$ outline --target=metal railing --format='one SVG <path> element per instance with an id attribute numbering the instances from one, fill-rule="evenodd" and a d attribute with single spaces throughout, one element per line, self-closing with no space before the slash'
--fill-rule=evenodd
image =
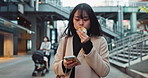
<path id="1" fill-rule="evenodd" d="M 118 49 L 117 48 L 122 46 L 130 42 L 132 38 L 132 41 L 136 40 L 134 38 L 140 35 L 140 33 L 135 33 L 133 34 L 132 34 L 120 39 L 112 42 L 108 44 L 109 50 L 111 53 L 114 49 Z"/>
<path id="2" fill-rule="evenodd" d="M 132 62 L 135 60 L 138 60 L 139 63 L 140 62 L 143 61 L 143 56 L 147 56 L 148 55 L 148 51 L 147 53 L 146 48 L 148 44 L 147 43 L 148 39 L 148 35 L 144 34 L 142 34 L 142 35 L 135 38 L 135 40 L 131 39 L 130 43 L 126 46 L 125 47 L 129 48 L 127 49 L 128 53 L 128 66 L 132 65 Z M 137 56 L 133 56 L 133 52 L 136 52 L 137 54 Z M 126 52 L 124 49 L 123 53 Z M 135 41 L 136 40 L 138 41 Z M 138 59 L 141 59 L 139 60 Z"/>
<path id="3" fill-rule="evenodd" d="M 102 26 L 115 33 L 119 35 L 120 36 L 121 36 L 121 32 L 118 30 L 119 28 L 118 29 L 114 29 L 113 26 L 117 27 L 117 23 L 116 25 L 113 21 L 111 23 L 111 21 L 104 18 L 100 16 L 97 16 L 97 17 L 99 20 L 99 22 L 101 25 Z M 108 23 L 110 24 L 107 24 Z M 110 26 L 109 27 L 109 25 L 110 25 Z"/>
<path id="4" fill-rule="evenodd" d="M 65 8 L 60 4 L 62 2 L 53 1 L 47 0 L 47 2 L 43 2 L 43 3 L 49 4 L 61 10 L 62 11 L 67 12 L 65 13 L 70 13 L 70 10 Z"/>
<path id="5" fill-rule="evenodd" d="M 126 37 L 113 42 L 108 44 L 110 53 L 117 52 L 115 51 L 120 50 L 124 48 L 126 47 L 124 46 L 131 45 L 132 43 L 136 43 L 140 41 L 139 40 L 141 41 L 141 36 L 142 36 L 146 35 L 144 34 L 141 35 L 140 33 L 137 33 L 130 35 Z"/>
<path id="6" fill-rule="evenodd" d="M 100 2 L 97 4 L 93 6 L 148 6 L 148 1 L 140 1 L 142 2 L 134 1 L 123 1 L 119 0 L 121 1 L 117 1 L 111 0 L 113 1 L 106 1 L 108 0 Z"/>
<path id="7" fill-rule="evenodd" d="M 137 61 L 139 62 L 143 61 L 143 56 L 147 56 L 148 54 L 147 50 L 146 50 L 148 47 L 148 35 L 146 34 L 136 34 L 132 35 L 123 39 L 119 40 L 115 42 L 115 47 L 114 45 L 110 51 L 110 57 L 114 57 L 115 54 L 116 56 L 118 57 L 111 60 L 118 60 L 119 58 L 118 54 L 122 54 L 121 53 L 125 56 L 127 55 L 128 57 L 128 61 L 127 66 L 132 65 L 130 64 L 134 64 L 134 62 L 132 61 L 139 59 L 141 59 Z M 133 53 L 136 53 L 137 55 L 138 56 L 133 56 Z M 110 43 L 109 45 L 111 45 Z"/>

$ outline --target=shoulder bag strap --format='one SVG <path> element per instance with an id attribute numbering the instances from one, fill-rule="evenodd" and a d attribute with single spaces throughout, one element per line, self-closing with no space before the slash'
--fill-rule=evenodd
<path id="1" fill-rule="evenodd" d="M 63 60 L 65 55 L 66 50 L 67 42 L 68 37 L 65 37 L 65 39 L 63 51 Z M 62 78 L 63 75 L 57 75 L 56 78 Z"/>
<path id="2" fill-rule="evenodd" d="M 65 37 L 65 39 L 63 51 L 63 58 L 64 58 L 66 51 L 67 41 L 68 37 Z"/>

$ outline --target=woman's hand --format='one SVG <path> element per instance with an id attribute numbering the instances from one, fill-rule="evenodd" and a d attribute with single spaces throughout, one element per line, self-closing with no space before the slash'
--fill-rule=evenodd
<path id="1" fill-rule="evenodd" d="M 84 31 L 77 30 L 77 33 L 80 39 L 81 39 L 81 43 L 85 43 L 85 42 L 89 41 L 90 37 L 86 34 L 88 33 L 82 32 Z"/>
<path id="2" fill-rule="evenodd" d="M 77 61 L 65 60 L 64 58 L 63 64 L 65 67 L 66 68 L 70 69 L 78 65 L 79 63 Z"/>

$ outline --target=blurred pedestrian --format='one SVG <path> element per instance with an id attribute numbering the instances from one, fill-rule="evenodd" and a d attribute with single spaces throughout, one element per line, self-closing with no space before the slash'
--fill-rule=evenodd
<path id="1" fill-rule="evenodd" d="M 50 52 L 51 48 L 51 44 L 48 37 L 46 36 L 42 39 L 45 40 L 41 43 L 40 50 L 41 50 L 45 53 L 44 54 L 48 59 L 48 67 L 50 67 L 50 59 L 51 53 Z"/>

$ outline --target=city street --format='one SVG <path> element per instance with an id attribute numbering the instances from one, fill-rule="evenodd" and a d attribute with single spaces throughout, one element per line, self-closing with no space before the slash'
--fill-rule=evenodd
<path id="1" fill-rule="evenodd" d="M 34 63 L 31 58 L 31 55 L 20 55 L 22 56 L 17 56 L 10 58 L 0 58 L 0 78 L 55 78 L 55 75 L 52 70 L 50 66 L 50 71 L 49 73 L 44 76 L 46 77 L 39 77 L 41 76 L 36 77 L 32 77 L 32 73 L 34 68 Z M 112 66 L 111 65 L 111 69 L 109 75 L 106 77 L 104 78 L 132 78 L 118 70 Z M 51 58 L 51 63 L 52 65 L 54 55 L 52 52 L 51 55 L 52 53 Z"/>
<path id="2" fill-rule="evenodd" d="M 8 59 L 10 60 L 3 61 L 3 59 L 0 59 L 0 78 L 56 78 L 55 77 L 53 72 L 51 72 L 51 68 L 50 67 L 50 71 L 49 73 L 44 76 L 46 77 L 39 77 L 41 76 L 33 77 L 32 77 L 32 73 L 34 69 L 34 63 L 31 58 L 31 55 L 25 55 L 23 56 L 14 58 Z M 52 58 L 51 59 L 52 61 Z"/>
<path id="3" fill-rule="evenodd" d="M 84 76 L 93 78 L 95 73 L 99 76 L 105 76 L 104 72 L 108 71 L 108 69 L 106 70 L 106 65 L 105 59 L 108 58 L 110 65 L 110 70 L 106 77 L 100 77 L 103 78 L 148 78 L 148 0 L 85 0 L 31 0 L 0 0 L 0 78 L 55 78 L 56 76 L 52 69 L 55 51 L 58 49 L 58 51 L 67 50 L 63 52 L 67 52 L 66 55 L 70 55 L 73 54 L 80 57 L 79 59 L 82 65 L 76 67 L 75 77 L 79 74 L 84 78 Z M 34 59 L 32 60 L 32 53 L 37 50 L 41 50 L 45 52 L 41 56 L 33 56 L 40 59 L 38 60 Z M 50 64 L 49 70 L 44 70 L 45 66 L 49 66 L 48 58 L 43 58 L 44 54 L 48 57 L 50 51 L 51 51 Z M 68 40 L 64 40 L 68 42 L 64 42 L 60 39 L 65 36 L 71 37 Z M 59 67 L 55 67 L 58 73 L 62 71 Z M 65 53 L 61 56 L 60 53 L 58 57 L 64 58 Z M 93 49 L 91 51 L 91 46 L 97 50 L 95 52 Z M 82 48 L 82 54 L 77 52 Z M 34 60 L 37 62 L 43 64 L 34 64 Z M 67 68 L 64 72 L 71 72 Z M 80 33 L 85 29 L 86 33 Z M 87 49 L 91 53 L 88 54 Z M 109 58 L 105 56 L 109 54 Z M 84 55 L 89 54 L 88 57 Z M 59 48 L 59 44 L 62 44 Z M 102 56 L 96 56 L 100 54 Z M 61 69 L 63 67 L 61 63 Z M 40 67 L 34 67 L 38 65 Z M 99 69 L 101 71 L 95 71 Z M 108 54 L 106 53 L 108 49 Z M 77 30 L 81 32 L 77 32 Z M 68 44 L 65 46 L 64 44 Z M 92 53 L 96 53 L 95 55 Z"/>

